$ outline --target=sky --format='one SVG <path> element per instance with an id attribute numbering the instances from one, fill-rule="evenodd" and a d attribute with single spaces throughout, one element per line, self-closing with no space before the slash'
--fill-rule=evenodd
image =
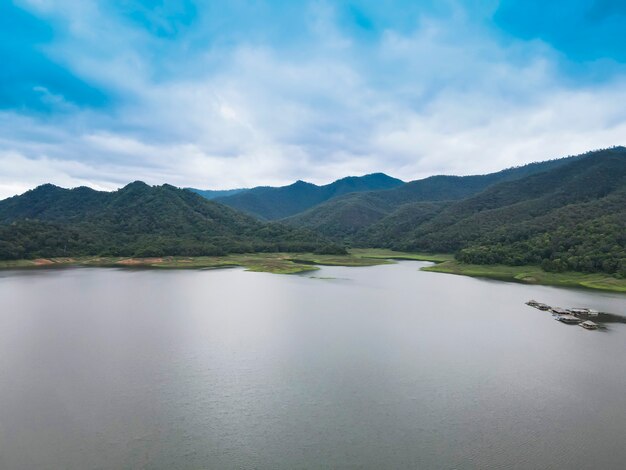
<path id="1" fill-rule="evenodd" d="M 0 5 L 0 199 L 49 182 L 65 187 L 86 186 L 110 191 L 133 181 L 212 189 L 288 184 L 298 179 L 323 184 L 345 176 L 381 172 L 409 181 L 435 174 L 477 174 L 626 143 L 626 3 L 622 0 L 364 0 L 360 1 L 302 0 L 1 0 Z"/>

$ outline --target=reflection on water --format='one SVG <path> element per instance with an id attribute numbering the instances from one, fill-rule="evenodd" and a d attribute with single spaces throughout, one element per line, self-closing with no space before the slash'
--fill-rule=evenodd
<path id="1" fill-rule="evenodd" d="M 626 317 L 619 315 L 608 313 L 600 312 L 596 318 L 598 323 L 626 323 Z"/>
<path id="2" fill-rule="evenodd" d="M 626 296 L 617 294 L 508 283 L 418 271 L 420 261 L 365 268 L 326 267 L 307 275 L 281 276 L 233 269 L 213 271 L 161 271 L 82 268 L 1 272 L 0 280 L 0 469 L 180 468 L 624 468 L 626 426 Z M 582 305 L 606 313 L 596 319 L 608 328 L 605 334 L 555 322 L 550 314 L 523 305 L 531 297 L 556 305 Z"/>

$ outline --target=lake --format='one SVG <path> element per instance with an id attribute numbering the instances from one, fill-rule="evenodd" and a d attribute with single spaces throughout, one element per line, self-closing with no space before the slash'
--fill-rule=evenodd
<path id="1" fill-rule="evenodd" d="M 623 469 L 626 465 L 626 323 L 608 322 L 603 330 L 590 331 L 556 322 L 549 313 L 523 305 L 530 298 L 559 307 L 588 307 L 626 316 L 626 295 L 509 283 L 418 271 L 426 263 L 410 262 L 363 268 L 329 267 L 305 275 L 278 275 L 229 270 L 146 270 L 89 268 L 0 271 L 0 469 L 62 469 L 139 468 L 160 469 L 237 468 L 286 469 L 302 468 L 549 469 Z"/>

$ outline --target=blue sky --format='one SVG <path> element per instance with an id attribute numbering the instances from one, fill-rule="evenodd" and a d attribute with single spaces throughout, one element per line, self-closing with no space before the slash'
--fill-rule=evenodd
<path id="1" fill-rule="evenodd" d="M 64 186 L 88 185 L 100 189 L 114 189 L 134 180 L 218 189 L 266 184 L 287 184 L 299 178 L 323 184 L 339 177 L 381 171 L 408 180 L 439 173 L 472 174 L 626 143 L 626 2 L 606 0 L 569 0 L 329 1 L 81 0 L 8 0 L 0 3 L 0 197 L 7 197 L 47 181 Z"/>

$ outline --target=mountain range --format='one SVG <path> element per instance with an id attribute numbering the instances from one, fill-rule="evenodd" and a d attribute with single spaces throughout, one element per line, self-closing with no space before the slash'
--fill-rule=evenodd
<path id="1" fill-rule="evenodd" d="M 525 165 L 485 175 L 465 176 L 435 176 L 406 183 L 381 173 L 341 179 L 327 185 L 319 186 L 301 181 L 282 187 L 262 187 L 225 191 L 182 190 L 169 185 L 151 186 L 136 181 L 115 192 L 102 192 L 83 187 L 69 190 L 47 184 L 0 202 L 0 258 L 10 258 L 90 254 L 132 256 L 220 254 L 247 251 L 309 251 L 341 253 L 344 246 L 381 247 L 399 250 L 455 253 L 458 260 L 478 264 L 539 264 L 546 270 L 599 271 L 626 277 L 626 147 L 615 147 L 581 155 Z"/>
<path id="2" fill-rule="evenodd" d="M 299 213 L 331 199 L 345 194 L 393 188 L 402 186 L 405 182 L 382 173 L 375 173 L 357 177 L 346 177 L 329 184 L 321 186 L 299 180 L 291 185 L 280 187 L 260 187 L 244 190 L 238 190 L 235 194 L 215 195 L 209 192 L 208 196 L 215 201 L 255 216 L 265 220 L 278 220 Z M 207 193 L 202 190 L 193 189 L 191 190 L 207 198 Z"/>
<path id="3" fill-rule="evenodd" d="M 218 255 L 233 252 L 283 251 L 307 251 L 344 252 L 342 248 L 331 244 L 321 236 L 309 231 L 278 224 L 265 223 L 228 207 L 208 200 L 192 192 L 176 188 L 170 185 L 150 186 L 142 182 L 134 182 L 115 192 L 103 192 L 84 187 L 65 189 L 49 184 L 40 186 L 21 195 L 0 201 L 0 259 L 89 255 L 119 256 Z"/>
<path id="4" fill-rule="evenodd" d="M 465 176 L 452 176 L 440 175 L 410 182 L 389 190 L 346 195 L 329 201 L 282 221 L 290 225 L 310 228 L 330 236 L 343 239 L 349 237 L 382 220 L 389 216 L 399 220 L 405 217 L 412 217 L 410 209 L 404 205 L 425 202 L 437 202 L 442 204 L 447 201 L 461 200 L 480 192 L 490 186 L 499 182 L 514 180 L 537 173 L 557 168 L 579 157 L 570 157 L 556 160 L 530 164 L 485 175 Z M 423 206 L 418 205 L 414 207 L 419 212 Z M 432 207 L 432 203 L 424 207 Z M 398 214 L 393 213 L 400 210 Z"/>

